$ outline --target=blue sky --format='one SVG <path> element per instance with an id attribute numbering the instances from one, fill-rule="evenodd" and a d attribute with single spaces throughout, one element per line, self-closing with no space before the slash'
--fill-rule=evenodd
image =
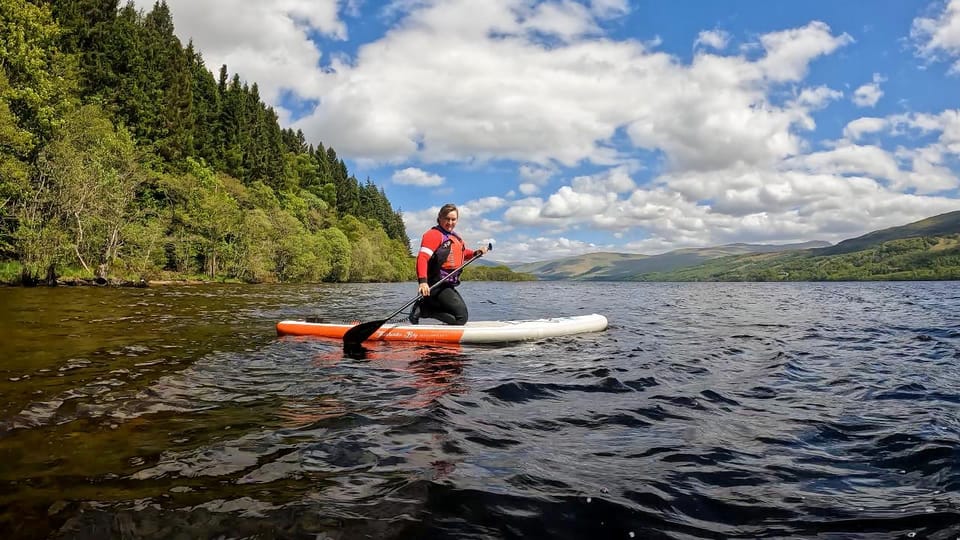
<path id="1" fill-rule="evenodd" d="M 359 0 L 168 0 L 180 39 L 192 40 L 213 72 L 226 63 L 229 71 L 259 85 L 262 98 L 276 108 L 284 125 L 302 130 L 310 141 L 334 147 L 358 179 L 378 183 L 402 212 L 414 245 L 445 202 L 461 206 L 460 232 L 472 244 L 495 241 L 495 259 L 512 262 L 540 260 L 597 251 L 656 254 L 675 249 L 741 242 L 778 244 L 811 240 L 839 240 L 960 208 L 960 2 L 887 0 L 830 2 L 555 0 L 402 0 L 374 2 Z"/>

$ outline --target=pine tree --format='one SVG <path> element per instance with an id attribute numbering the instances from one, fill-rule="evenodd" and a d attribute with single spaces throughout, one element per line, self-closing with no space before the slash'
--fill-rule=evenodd
<path id="1" fill-rule="evenodd" d="M 217 84 L 212 75 L 207 69 L 199 52 L 194 51 L 192 41 L 188 46 L 187 52 L 192 81 L 193 141 L 194 155 L 203 159 L 215 169 L 219 169 L 223 166 L 218 146 L 218 140 L 220 109 L 220 95 Z"/>
<path id="2" fill-rule="evenodd" d="M 108 49 L 117 19 L 119 4 L 118 0 L 59 0 L 50 3 L 53 14 L 64 31 L 60 40 L 60 46 L 64 52 L 75 54 L 79 57 L 80 73 L 80 88 L 84 96 L 98 96 L 105 88 L 109 88 L 116 84 L 117 79 Z"/>

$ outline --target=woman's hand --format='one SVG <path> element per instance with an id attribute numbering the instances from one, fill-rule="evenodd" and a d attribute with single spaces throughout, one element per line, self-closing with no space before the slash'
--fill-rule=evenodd
<path id="1" fill-rule="evenodd" d="M 420 295 L 425 296 L 430 296 L 430 288 L 428 284 L 426 283 L 420 283 L 418 287 L 419 293 Z"/>

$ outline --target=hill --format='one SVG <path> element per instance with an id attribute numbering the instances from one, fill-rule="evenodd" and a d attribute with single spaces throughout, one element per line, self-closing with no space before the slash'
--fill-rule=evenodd
<path id="1" fill-rule="evenodd" d="M 876 231 L 826 247 L 776 253 L 737 255 L 713 259 L 697 265 L 668 271 L 640 273 L 629 279 L 643 281 L 802 281 L 895 280 L 960 280 L 960 211 L 936 216 L 905 225 Z"/>
<path id="2" fill-rule="evenodd" d="M 832 246 L 821 249 L 815 252 L 819 255 L 834 255 L 859 251 L 884 242 L 901 239 L 928 236 L 939 236 L 955 234 L 960 231 L 960 211 L 954 211 L 929 218 L 905 225 L 872 232 L 855 238 L 842 241 Z"/>
<path id="3" fill-rule="evenodd" d="M 512 270 L 532 274 L 543 280 L 616 281 L 630 279 L 639 274 L 659 272 L 669 272 L 679 268 L 694 266 L 712 259 L 747 253 L 769 253 L 811 248 L 830 245 L 825 242 L 809 242 L 800 244 L 778 245 L 764 245 L 739 243 L 705 248 L 685 248 L 658 255 L 652 255 L 599 252 L 553 260 L 511 265 Z"/>

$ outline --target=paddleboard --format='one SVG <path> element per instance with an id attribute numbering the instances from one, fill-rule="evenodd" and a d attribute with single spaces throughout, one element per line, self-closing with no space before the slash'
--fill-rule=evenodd
<path id="1" fill-rule="evenodd" d="M 529 340 L 605 330 L 609 324 L 605 316 L 597 314 L 586 315 L 529 320 L 501 321 L 472 321 L 463 326 L 455 326 L 440 324 L 425 324 L 413 325 L 406 323 L 386 323 L 370 337 L 370 341 L 405 341 L 443 343 L 499 343 Z M 312 336 L 339 339 L 355 324 L 319 323 L 287 320 L 277 323 L 276 329 L 279 336 Z"/>

